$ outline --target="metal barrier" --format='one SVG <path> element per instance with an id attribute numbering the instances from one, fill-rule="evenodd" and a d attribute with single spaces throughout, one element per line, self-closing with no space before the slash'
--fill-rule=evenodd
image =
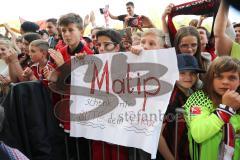
<path id="1" fill-rule="evenodd" d="M 177 158 L 177 149 L 178 145 L 177 147 L 178 137 L 178 119 L 179 115 L 183 115 L 184 113 L 185 112 L 183 107 L 181 108 L 177 108 L 175 109 L 176 113 L 175 129 L 175 147 L 174 145 L 175 149 L 174 154 L 174 159 L 176 160 Z"/>
<path id="2" fill-rule="evenodd" d="M 66 160 L 87 160 L 87 159 L 82 158 L 80 155 L 79 138 L 74 138 L 75 142 L 76 154 L 75 158 L 71 158 L 70 155 L 70 150 L 68 142 L 69 136 L 68 138 L 68 134 L 65 134 L 65 142 L 66 156 Z M 89 159 L 88 160 L 94 160 L 92 156 L 92 148 L 91 144 L 92 140 L 88 140 L 86 138 L 86 141 L 88 141 L 88 146 L 87 146 L 89 151 L 88 155 Z M 128 149 L 133 149 L 133 158 L 129 158 L 129 157 L 128 155 L 128 159 L 125 160 L 137 160 L 137 150 L 139 149 L 134 148 L 130 148 Z M 102 160 L 106 160 L 105 149 L 105 142 L 102 142 Z M 112 159 L 115 160 L 120 160 L 120 147 L 121 146 L 117 145 L 117 155 L 116 159 Z"/>

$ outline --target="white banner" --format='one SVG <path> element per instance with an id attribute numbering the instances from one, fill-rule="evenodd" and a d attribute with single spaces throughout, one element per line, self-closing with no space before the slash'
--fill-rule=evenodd
<path id="1" fill-rule="evenodd" d="M 144 51 L 138 56 L 131 53 L 109 53 L 92 56 L 88 56 L 83 60 L 72 60 L 72 65 L 71 80 L 71 97 L 72 103 L 70 109 L 70 115 L 71 123 L 70 136 L 77 137 L 84 137 L 88 139 L 99 140 L 119 145 L 139 148 L 151 154 L 152 159 L 156 156 L 163 117 L 167 107 L 175 81 L 178 79 L 178 72 L 176 54 L 174 48 L 151 51 Z"/>

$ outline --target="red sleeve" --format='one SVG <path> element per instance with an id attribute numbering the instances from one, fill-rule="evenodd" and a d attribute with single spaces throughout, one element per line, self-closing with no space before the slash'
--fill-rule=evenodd
<path id="1" fill-rule="evenodd" d="M 83 50 L 89 55 L 90 54 L 91 55 L 95 53 L 86 45 L 84 45 Z"/>
<path id="2" fill-rule="evenodd" d="M 168 23 L 167 21 L 168 25 L 170 38 L 172 45 L 173 47 L 174 45 L 173 42 L 174 44 L 174 39 L 177 32 L 177 31 L 172 20 L 173 17 L 170 15 L 168 17 Z"/>
<path id="3" fill-rule="evenodd" d="M 39 78 L 38 71 L 37 70 L 37 66 L 36 65 L 32 65 L 30 68 L 32 69 L 34 75 L 38 80 Z"/>
<path id="4" fill-rule="evenodd" d="M 64 61 L 65 62 L 69 60 L 70 60 L 71 56 L 68 54 L 67 50 L 67 46 L 64 47 L 59 50 L 61 53 L 63 57 Z"/>

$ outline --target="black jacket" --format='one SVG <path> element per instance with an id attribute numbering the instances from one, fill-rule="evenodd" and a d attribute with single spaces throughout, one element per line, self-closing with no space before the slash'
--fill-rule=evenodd
<path id="1" fill-rule="evenodd" d="M 33 81 L 29 82 L 23 82 L 12 85 L 10 91 L 2 105 L 5 109 L 5 115 L 4 126 L 3 130 L 1 134 L 1 138 L 6 144 L 10 146 L 18 149 L 27 156 L 30 160 L 40 160 L 65 159 L 64 144 L 64 134 L 62 130 L 58 127 L 58 123 L 53 113 L 53 106 L 52 106 L 48 90 L 38 81 Z"/>

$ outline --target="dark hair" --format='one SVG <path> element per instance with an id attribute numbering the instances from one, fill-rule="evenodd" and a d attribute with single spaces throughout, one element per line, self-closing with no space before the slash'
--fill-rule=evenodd
<path id="1" fill-rule="evenodd" d="M 119 45 L 120 45 L 120 51 L 123 51 L 124 50 L 122 45 L 121 44 L 121 37 L 120 33 L 119 33 L 116 31 L 112 29 L 103 29 L 105 30 L 101 30 L 96 33 L 96 37 L 98 40 L 98 37 L 103 36 L 109 37 L 111 40 L 113 42 Z"/>
<path id="2" fill-rule="evenodd" d="M 45 34 L 47 34 L 49 37 L 49 32 L 48 34 L 47 30 L 43 29 L 42 30 L 38 30 L 40 31 L 36 32 L 42 36 Z"/>
<path id="3" fill-rule="evenodd" d="M 131 2 L 127 2 L 126 5 L 126 6 L 130 5 L 130 6 L 134 7 L 134 3 L 130 1 Z"/>
<path id="4" fill-rule="evenodd" d="M 237 23 L 233 25 L 234 28 L 239 27 L 240 27 L 240 23 Z"/>
<path id="5" fill-rule="evenodd" d="M 77 14 L 73 13 L 68 13 L 70 14 L 66 14 L 60 17 L 58 24 L 58 26 L 68 26 L 70 24 L 76 24 L 79 29 L 82 30 L 83 28 L 83 21 L 81 17 Z"/>
<path id="6" fill-rule="evenodd" d="M 201 55 L 201 43 L 199 34 L 196 28 L 195 27 L 187 26 L 188 27 L 183 27 L 178 30 L 175 37 L 174 42 L 175 49 L 177 54 L 181 54 L 181 52 L 179 46 L 180 43 L 183 38 L 187 36 L 193 36 L 197 38 L 197 50 L 194 56 L 197 58 L 198 62 L 198 63 L 203 70 L 203 67 L 204 69 L 202 60 Z"/>
<path id="7" fill-rule="evenodd" d="M 228 71 L 238 72 L 240 77 L 240 61 L 235 58 L 233 58 L 229 56 L 222 56 L 217 58 L 211 63 L 203 81 L 203 90 L 214 103 L 217 107 L 219 104 L 219 95 L 218 95 L 214 92 L 213 83 L 214 77 L 215 75 L 219 75 L 224 72 L 230 72 Z"/>
<path id="8" fill-rule="evenodd" d="M 28 21 L 26 21 L 22 23 L 20 27 L 21 27 L 21 28 L 24 33 L 31 32 L 37 32 L 39 29 L 39 25 L 38 25 L 35 23 Z"/>
<path id="9" fill-rule="evenodd" d="M 57 26 L 57 19 L 55 18 L 49 18 L 51 19 L 47 19 L 46 22 L 50 22 L 54 24 L 53 25 Z"/>
<path id="10" fill-rule="evenodd" d="M 24 40 L 26 40 L 29 44 L 33 41 L 39 39 L 41 39 L 41 36 L 37 33 L 27 33 L 22 36 Z"/>

